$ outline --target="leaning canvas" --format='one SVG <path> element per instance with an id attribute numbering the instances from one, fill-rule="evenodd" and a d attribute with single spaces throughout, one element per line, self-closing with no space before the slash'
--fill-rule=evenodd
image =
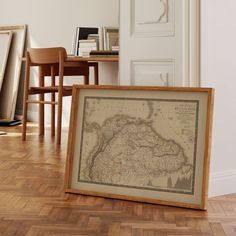
<path id="1" fill-rule="evenodd" d="M 206 209 L 207 204 L 208 180 L 213 94 L 213 90 L 209 88 L 190 88 L 111 86 L 74 86 L 68 149 L 65 186 L 65 191 L 69 192 L 116 198 L 200 209 Z"/>
<path id="2" fill-rule="evenodd" d="M 10 121 L 14 119 L 16 104 L 19 85 L 21 72 L 22 59 L 24 51 L 26 31 L 26 25 L 22 25 L 18 26 L 0 26 L 0 32 L 7 31 L 12 31 L 12 36 L 11 45 L 10 49 L 7 63 L 3 82 L 2 87 L 0 94 L 0 120 Z"/>
<path id="3" fill-rule="evenodd" d="M 1 90 L 1 89 L 4 77 L 7 62 L 10 46 L 10 45 L 12 37 L 12 32 L 10 31 L 0 31 L 0 92 Z"/>

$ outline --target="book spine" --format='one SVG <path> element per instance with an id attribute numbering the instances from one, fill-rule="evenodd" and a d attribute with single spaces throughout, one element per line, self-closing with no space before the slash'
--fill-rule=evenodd
<path id="1" fill-rule="evenodd" d="M 96 40 L 94 39 L 83 39 L 79 40 L 79 43 L 96 43 Z"/>
<path id="2" fill-rule="evenodd" d="M 89 54 L 93 49 L 94 51 L 94 48 L 88 47 L 83 47 L 78 49 L 78 55 L 80 56 L 84 56 L 82 55 L 88 53 Z"/>
<path id="3" fill-rule="evenodd" d="M 97 44 L 95 43 L 80 43 L 80 48 L 85 47 L 90 47 L 97 48 Z"/>

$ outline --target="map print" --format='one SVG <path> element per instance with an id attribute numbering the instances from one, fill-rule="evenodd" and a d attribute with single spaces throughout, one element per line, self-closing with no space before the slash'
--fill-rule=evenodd
<path id="1" fill-rule="evenodd" d="M 78 179 L 79 182 L 93 183 L 114 186 L 178 193 L 193 195 L 195 169 L 198 121 L 198 112 L 199 106 L 198 101 L 192 100 L 144 99 L 111 97 L 85 97 L 84 104 L 84 114 L 83 118 Z"/>

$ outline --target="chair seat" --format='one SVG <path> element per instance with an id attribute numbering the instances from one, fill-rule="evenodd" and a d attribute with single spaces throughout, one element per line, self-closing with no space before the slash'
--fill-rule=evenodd
<path id="1" fill-rule="evenodd" d="M 40 94 L 49 93 L 58 92 L 58 86 L 40 86 L 38 87 L 30 87 L 29 92 L 30 95 L 36 94 Z M 63 86 L 63 94 L 65 97 L 68 93 L 68 96 L 72 94 L 72 86 Z"/>

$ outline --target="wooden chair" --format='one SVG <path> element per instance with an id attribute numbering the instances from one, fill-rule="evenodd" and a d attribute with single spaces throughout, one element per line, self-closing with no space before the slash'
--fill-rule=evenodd
<path id="1" fill-rule="evenodd" d="M 31 48 L 27 49 L 26 60 L 24 92 L 23 107 L 23 121 L 22 136 L 22 140 L 26 139 L 27 118 L 28 106 L 29 103 L 35 103 L 39 104 L 39 134 L 42 135 L 44 134 L 44 104 L 51 104 L 51 135 L 54 136 L 55 134 L 55 105 L 58 104 L 57 121 L 57 144 L 61 144 L 61 132 L 62 114 L 62 110 L 63 96 L 70 96 L 72 93 L 72 86 L 63 86 L 63 78 L 65 73 L 72 75 L 84 75 L 84 84 L 88 84 L 89 78 L 89 67 L 87 62 L 66 62 L 67 54 L 65 49 L 61 47 L 56 48 Z M 30 86 L 30 68 L 35 66 L 39 67 L 39 86 Z M 44 79 L 44 75 L 50 75 L 51 79 L 51 86 L 45 86 Z M 51 93 L 51 101 L 44 101 L 44 93 Z M 29 100 L 29 95 L 39 94 L 39 100 Z M 58 95 L 58 102 L 55 101 L 55 93 L 59 94 Z M 56 85 L 56 76 L 60 76 L 59 77 L 58 85 Z"/>

